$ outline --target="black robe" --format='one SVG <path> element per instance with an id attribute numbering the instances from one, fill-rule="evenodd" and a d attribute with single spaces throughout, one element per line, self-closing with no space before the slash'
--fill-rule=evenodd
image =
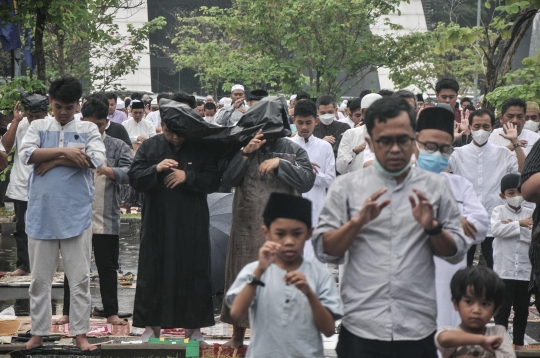
<path id="1" fill-rule="evenodd" d="M 128 175 L 133 189 L 145 193 L 142 217 L 141 238 L 133 323 L 135 327 L 158 326 L 165 328 L 183 328 L 192 329 L 214 325 L 212 295 L 210 262 L 209 211 L 206 199 L 206 194 L 214 192 L 219 188 L 220 180 L 217 166 L 208 144 L 201 144 L 187 140 L 177 152 L 163 135 L 158 135 L 144 141 L 137 152 Z M 158 173 L 157 166 L 163 159 L 175 159 L 179 164 L 178 169 L 185 170 L 187 181 L 172 189 L 165 187 L 164 180 L 170 171 Z"/>

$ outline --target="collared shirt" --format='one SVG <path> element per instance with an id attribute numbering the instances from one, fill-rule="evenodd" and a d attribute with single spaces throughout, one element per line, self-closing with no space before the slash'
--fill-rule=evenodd
<path id="1" fill-rule="evenodd" d="M 357 154 L 352 150 L 366 141 L 365 140 L 366 131 L 364 124 L 362 126 L 348 130 L 344 133 L 339 147 L 336 162 L 336 168 L 339 173 L 343 174 L 363 169 L 365 150 Z M 366 150 L 368 147 L 366 144 Z"/>
<path id="2" fill-rule="evenodd" d="M 321 333 L 315 323 L 311 307 L 305 295 L 293 285 L 287 285 L 283 278 L 287 272 L 272 263 L 260 278 L 265 283 L 265 287 L 258 287 L 249 311 L 249 318 L 251 330 L 250 343 L 246 358 L 302 357 L 323 358 L 324 354 Z M 308 261 L 304 260 L 297 270 L 305 275 L 308 283 L 324 307 L 330 311 L 335 319 L 341 318 L 343 314 L 343 308 L 334 279 L 330 272 Z M 248 276 L 253 274 L 258 264 L 258 260 L 245 266 L 238 275 L 226 295 L 227 306 L 232 307 L 234 300 L 247 284 Z"/>
<path id="3" fill-rule="evenodd" d="M 318 173 L 316 174 L 313 188 L 309 192 L 301 194 L 303 197 L 312 201 L 312 224 L 314 227 L 317 225 L 319 214 L 322 208 L 326 196 L 326 192 L 336 177 L 335 166 L 335 160 L 332 146 L 327 142 L 312 135 L 309 137 L 307 142 L 300 136 L 298 135 L 290 139 L 306 151 L 312 163 L 316 163 L 321 168 L 317 168 Z"/>
<path id="4" fill-rule="evenodd" d="M 156 135 L 156 131 L 154 125 L 149 120 L 142 119 L 137 123 L 132 117 L 126 121 L 121 124 L 126 128 L 129 135 L 130 139 L 132 143 L 139 143 L 137 137 L 141 136 L 147 139 L 152 137 Z"/>
<path id="5" fill-rule="evenodd" d="M 345 123 L 349 125 L 351 129 L 355 127 L 356 124 L 347 116 L 347 117 L 342 118 L 337 121 L 340 122 Z"/>
<path id="6" fill-rule="evenodd" d="M 63 166 L 57 166 L 42 176 L 36 175 L 33 169 L 28 180 L 28 209 L 26 215 L 26 231 L 29 236 L 36 239 L 66 239 L 80 235 L 91 225 L 92 217 L 92 199 L 94 194 L 93 175 L 91 168 L 83 168 Z M 52 148 L 71 147 L 82 148 L 90 157 L 92 163 L 95 168 L 100 168 L 105 161 L 105 148 L 100 134 L 96 125 L 90 122 L 73 120 L 62 126 L 54 117 L 33 121 L 30 125 L 26 134 L 23 139 L 19 154 L 24 156 L 24 161 L 26 165 L 36 149 L 41 148 Z"/>
<path id="7" fill-rule="evenodd" d="M 506 204 L 505 205 L 497 206 L 493 211 L 491 219 L 492 233 L 495 238 L 493 243 L 494 271 L 503 279 L 526 281 L 530 281 L 531 265 L 528 254 L 531 241 L 531 236 L 532 230 L 528 228 L 520 226 L 519 220 L 529 218 L 533 216 L 533 210 L 522 206 L 517 212 Z M 513 220 L 506 224 L 501 222 L 509 219 Z"/>
<path id="8" fill-rule="evenodd" d="M 117 110 L 115 110 L 115 111 L 112 115 L 108 115 L 108 119 L 113 122 L 120 123 L 121 123 L 127 120 L 127 116 L 124 112 Z"/>
<path id="9" fill-rule="evenodd" d="M 518 137 L 519 140 L 526 140 L 527 144 L 522 147 L 525 154 L 527 156 L 538 139 L 540 139 L 540 134 L 531 131 L 524 128 L 521 133 Z M 503 146 L 505 147 L 511 144 L 511 142 L 500 135 L 500 134 L 504 134 L 503 128 L 496 128 L 491 134 L 489 138 L 489 142 L 499 146 Z"/>
<path id="10" fill-rule="evenodd" d="M 15 151 L 13 159 L 13 166 L 10 175 L 10 179 L 6 193 L 9 198 L 22 201 L 28 201 L 28 179 L 33 166 L 24 164 L 24 153 L 20 153 L 20 150 L 23 139 L 30 125 L 26 117 L 19 122 L 16 133 L 14 147 L 15 145 Z M 11 124 L 11 122 L 8 126 L 8 130 Z M 2 150 L 4 149 L 2 145 Z"/>
<path id="11" fill-rule="evenodd" d="M 129 184 L 128 172 L 133 158 L 130 149 L 125 142 L 119 139 L 107 136 L 105 132 L 102 136 L 106 151 L 106 161 L 103 166 L 109 167 L 113 170 L 115 178 L 111 179 L 104 175 L 100 175 L 94 179 L 95 193 L 92 206 L 92 228 L 93 234 L 99 234 L 118 235 L 120 232 L 120 189 L 122 184 Z"/>
<path id="12" fill-rule="evenodd" d="M 339 176 L 330 189 L 312 240 L 316 255 L 322 262 L 343 263 L 343 257 L 333 257 L 324 252 L 322 236 L 326 232 L 338 229 L 359 213 L 365 201 L 374 193 L 384 188 L 389 189 L 377 201 L 391 200 L 390 204 L 382 210 L 379 216 L 362 228 L 348 250 L 349 258 L 345 264 L 341 292 L 344 308 L 343 326 L 355 335 L 367 339 L 387 341 L 396 340 L 421 340 L 436 331 L 437 306 L 435 282 L 434 249 L 424 229 L 413 216 L 409 195 L 414 195 L 411 189 L 416 188 L 424 193 L 433 206 L 435 216 L 454 240 L 457 250 L 455 256 L 443 258 L 452 263 L 461 262 L 469 247 L 462 228 L 460 211 L 444 176 L 413 167 L 403 182 L 398 185 L 395 179 L 381 174 L 373 165 L 364 170 Z"/>
<path id="13" fill-rule="evenodd" d="M 146 117 L 145 119 L 149 121 L 153 124 L 156 129 L 161 128 L 161 121 L 160 112 L 158 111 L 153 111 L 155 112 L 150 112 Z"/>
<path id="14" fill-rule="evenodd" d="M 505 203 L 499 196 L 501 179 L 506 174 L 518 172 L 518 165 L 516 156 L 507 148 L 495 145 L 488 142 L 483 146 L 479 147 L 473 143 L 455 149 L 449 160 L 449 170 L 455 174 L 461 175 L 466 178 L 471 182 L 476 193 L 488 213 L 489 217 L 491 217 L 493 209 L 497 206 Z M 491 230 L 488 229 L 487 237 L 492 237 Z"/>

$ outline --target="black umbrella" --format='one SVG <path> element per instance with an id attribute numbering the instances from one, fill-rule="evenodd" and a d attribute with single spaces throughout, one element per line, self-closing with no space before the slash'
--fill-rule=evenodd
<path id="1" fill-rule="evenodd" d="M 227 251 L 231 228 L 233 194 L 229 193 L 215 193 L 208 195 L 207 199 L 210 215 L 210 230 L 211 258 L 211 277 L 214 294 L 224 289 L 225 283 L 225 270 Z"/>

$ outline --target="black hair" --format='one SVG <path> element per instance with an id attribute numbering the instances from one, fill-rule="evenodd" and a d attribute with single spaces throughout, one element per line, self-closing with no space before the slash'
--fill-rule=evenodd
<path id="1" fill-rule="evenodd" d="M 212 102 L 208 102 L 204 104 L 204 107 L 205 111 L 206 109 L 211 110 L 217 110 L 216 104 Z"/>
<path id="2" fill-rule="evenodd" d="M 48 92 L 49 98 L 60 101 L 65 104 L 78 102 L 82 95 L 83 90 L 81 84 L 78 79 L 71 76 L 64 76 L 60 78 L 53 81 L 50 85 Z"/>
<path id="3" fill-rule="evenodd" d="M 141 93 L 135 92 L 131 94 L 130 98 L 133 100 L 137 100 L 142 101 L 142 99 L 143 95 Z"/>
<path id="4" fill-rule="evenodd" d="M 117 95 L 115 93 L 111 92 L 107 92 L 106 94 L 105 92 L 105 96 L 106 96 L 108 100 L 111 100 L 112 99 L 116 101 L 117 99 Z"/>
<path id="5" fill-rule="evenodd" d="M 334 105 L 332 106 L 336 107 L 336 102 L 334 97 L 330 95 L 323 95 L 319 97 L 318 96 L 316 103 L 317 110 L 321 105 Z"/>
<path id="6" fill-rule="evenodd" d="M 302 91 L 300 92 L 298 92 L 297 95 L 296 100 L 297 102 L 303 99 L 310 99 L 310 95 L 306 92 Z"/>
<path id="7" fill-rule="evenodd" d="M 132 100 L 130 99 L 132 98 L 127 98 L 124 100 L 125 108 L 128 108 L 130 105 Z"/>
<path id="8" fill-rule="evenodd" d="M 164 98 L 166 99 L 170 99 L 170 95 L 167 93 L 159 93 L 157 97 L 157 100 L 159 104 L 159 100 Z"/>
<path id="9" fill-rule="evenodd" d="M 392 96 L 395 97 L 399 97 L 405 99 L 411 98 L 414 99 L 415 107 L 416 109 L 418 105 L 418 100 L 416 95 L 411 91 L 402 89 L 395 92 L 394 93 Z"/>
<path id="10" fill-rule="evenodd" d="M 91 97 L 87 101 L 82 108 L 81 113 L 82 111 L 83 118 L 92 117 L 99 119 L 107 119 L 108 113 L 108 104 L 106 105 L 102 100 L 97 97 Z"/>
<path id="11" fill-rule="evenodd" d="M 371 136 L 376 122 L 385 123 L 389 119 L 399 116 L 401 112 L 406 112 L 409 117 L 411 126 L 414 133 L 416 126 L 416 111 L 403 98 L 395 97 L 387 97 L 375 101 L 366 112 L 364 116 L 364 121 L 369 135 Z"/>
<path id="12" fill-rule="evenodd" d="M 505 287 L 504 281 L 492 270 L 483 266 L 471 266 L 458 270 L 453 276 L 450 284 L 452 300 L 459 302 L 463 296 L 467 294 L 467 289 L 469 288 L 474 297 L 480 297 L 485 299 L 485 300 L 494 302 L 495 309 L 494 312 L 502 305 L 504 297 Z"/>
<path id="13" fill-rule="evenodd" d="M 394 91 L 387 89 L 383 89 L 381 90 L 377 93 L 383 97 L 389 97 L 393 95 L 394 93 Z"/>
<path id="14" fill-rule="evenodd" d="M 449 78 L 443 78 L 436 83 L 436 87 L 435 90 L 438 94 L 441 90 L 445 89 L 449 89 L 454 90 L 457 94 L 459 91 L 460 87 L 458 83 L 455 79 Z"/>
<path id="15" fill-rule="evenodd" d="M 108 97 L 102 92 L 95 92 L 87 97 L 87 100 L 94 99 L 96 99 L 100 101 L 106 105 L 107 107 L 109 106 Z"/>
<path id="16" fill-rule="evenodd" d="M 473 102 L 470 98 L 466 97 L 464 97 L 460 100 L 460 104 L 461 104 L 463 108 L 463 102 L 469 102 L 472 106 Z"/>
<path id="17" fill-rule="evenodd" d="M 265 226 L 269 229 L 272 223 L 276 218 L 263 217 L 263 221 Z"/>
<path id="18" fill-rule="evenodd" d="M 360 92 L 359 97 L 361 99 L 367 95 L 367 94 L 371 94 L 373 92 L 370 90 L 364 90 Z"/>
<path id="19" fill-rule="evenodd" d="M 194 98 L 194 97 L 184 93 L 178 92 L 179 93 L 174 93 L 171 98 L 173 100 L 187 105 L 191 108 L 194 109 L 196 106 L 196 102 Z"/>
<path id="20" fill-rule="evenodd" d="M 196 101 L 196 107 L 200 107 L 198 106 L 204 105 L 204 102 L 202 101 Z"/>
<path id="21" fill-rule="evenodd" d="M 471 104 L 471 105 L 466 106 L 463 110 L 469 110 L 471 114 L 474 111 L 476 111 L 476 107 L 475 106 Z"/>
<path id="22" fill-rule="evenodd" d="M 523 108 L 524 113 L 526 112 L 527 108 L 526 102 L 524 100 L 517 98 L 508 98 L 502 103 L 501 114 L 504 114 L 511 107 L 515 106 Z"/>
<path id="23" fill-rule="evenodd" d="M 488 110 L 484 109 L 479 109 L 469 114 L 469 123 L 472 127 L 474 117 L 480 117 L 486 115 L 486 114 L 490 116 L 491 121 L 491 125 L 494 126 L 495 124 L 495 117 L 494 113 Z"/>
<path id="24" fill-rule="evenodd" d="M 347 104 L 351 114 L 360 109 L 361 109 L 361 99 L 359 98 L 354 98 L 356 99 L 349 100 Z"/>
<path id="25" fill-rule="evenodd" d="M 298 116 L 305 117 L 314 116 L 312 117 L 317 118 L 317 107 L 315 103 L 308 99 L 304 99 L 297 102 L 294 109 L 294 117 Z"/>

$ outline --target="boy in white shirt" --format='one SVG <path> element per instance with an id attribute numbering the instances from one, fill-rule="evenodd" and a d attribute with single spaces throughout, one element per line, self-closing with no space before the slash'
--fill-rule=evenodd
<path id="1" fill-rule="evenodd" d="M 529 290 L 529 283 L 531 272 L 531 265 L 528 254 L 529 249 L 533 222 L 532 218 L 533 210 L 521 205 L 524 200 L 518 190 L 520 175 L 516 174 L 508 174 L 501 179 L 501 199 L 506 200 L 506 204 L 495 207 L 493 211 L 491 221 L 492 233 L 495 238 L 493 246 L 494 250 L 494 270 L 505 283 L 505 292 L 503 304 L 495 315 L 495 323 L 507 327 L 512 306 L 515 314 L 513 321 L 513 341 L 516 350 L 523 349 L 525 332 L 529 310 L 530 295 Z"/>

